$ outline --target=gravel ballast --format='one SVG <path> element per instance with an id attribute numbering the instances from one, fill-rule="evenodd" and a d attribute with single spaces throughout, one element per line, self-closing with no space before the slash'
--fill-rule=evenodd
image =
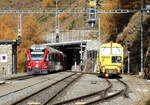
<path id="1" fill-rule="evenodd" d="M 12 83 L 10 86 L 10 84 L 4 87 L 5 86 L 0 87 L 0 93 L 3 92 L 3 94 L 0 95 L 0 105 L 9 105 L 33 93 L 35 93 L 35 92 L 40 90 L 48 85 L 49 85 L 65 77 L 70 75 L 71 74 L 73 73 L 68 73 L 62 72 L 60 73 L 52 74 L 48 75 L 38 78 L 33 78 L 26 80 L 21 81 L 20 83 L 18 82 Z M 5 95 L 4 96 L 4 91 L 8 91 L 9 92 L 5 92 L 5 94 L 8 94 L 9 95 Z M 21 89 L 23 90 L 20 91 L 16 91 L 20 89 Z M 12 93 L 10 94 L 7 93 Z M 34 86 L 31 86 L 32 85 Z M 28 87 L 29 86 L 31 87 Z M 26 87 L 28 88 L 25 88 Z M 15 91 L 17 92 L 14 92 Z"/>

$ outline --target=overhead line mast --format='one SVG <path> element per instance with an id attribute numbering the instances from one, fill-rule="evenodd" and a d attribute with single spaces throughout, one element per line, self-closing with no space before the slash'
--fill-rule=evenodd
<path id="1" fill-rule="evenodd" d="M 143 71 L 144 65 L 143 67 L 144 63 L 144 59 L 143 48 L 143 0 L 141 0 L 141 36 L 140 41 L 141 39 L 141 45 L 140 43 L 141 47 L 141 72 L 139 72 L 140 77 L 142 74 L 143 76 Z"/>

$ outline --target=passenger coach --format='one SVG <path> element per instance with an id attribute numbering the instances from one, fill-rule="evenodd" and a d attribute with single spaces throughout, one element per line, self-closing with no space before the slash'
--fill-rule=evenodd
<path id="1" fill-rule="evenodd" d="M 59 71 L 64 69 L 64 54 L 62 52 L 52 48 L 45 45 L 35 44 L 36 45 L 32 45 L 27 51 L 27 72 L 31 74 L 47 74 L 48 72 L 55 71 Z"/>

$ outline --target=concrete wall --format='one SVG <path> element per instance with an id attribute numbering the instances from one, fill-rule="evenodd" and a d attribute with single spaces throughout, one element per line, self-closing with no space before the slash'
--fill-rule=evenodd
<path id="1" fill-rule="evenodd" d="M 0 45 L 0 74 L 12 74 L 12 45 L 10 44 L 6 45 Z"/>
<path id="2" fill-rule="evenodd" d="M 97 52 L 99 48 L 99 47 L 101 44 L 101 43 L 95 40 L 96 41 L 90 40 L 92 41 L 88 41 L 86 45 L 86 49 L 84 53 L 84 57 L 83 60 L 84 58 L 83 63 L 84 67 L 83 71 L 86 72 L 91 73 L 95 72 L 96 67 L 95 69 L 96 64 Z"/>

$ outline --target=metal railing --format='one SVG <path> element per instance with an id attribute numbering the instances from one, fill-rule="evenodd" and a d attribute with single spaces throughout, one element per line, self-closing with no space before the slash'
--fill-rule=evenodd
<path id="1" fill-rule="evenodd" d="M 94 31 L 92 30 L 72 30 L 70 31 L 61 31 L 59 34 L 59 42 L 66 42 L 70 41 L 85 40 L 89 40 L 90 38 L 89 39 L 91 33 L 92 34 L 97 34 L 98 33 L 95 29 Z M 56 33 L 55 32 L 51 32 L 47 34 L 46 36 L 46 40 L 49 44 L 49 42 L 54 43 L 56 43 Z"/>

